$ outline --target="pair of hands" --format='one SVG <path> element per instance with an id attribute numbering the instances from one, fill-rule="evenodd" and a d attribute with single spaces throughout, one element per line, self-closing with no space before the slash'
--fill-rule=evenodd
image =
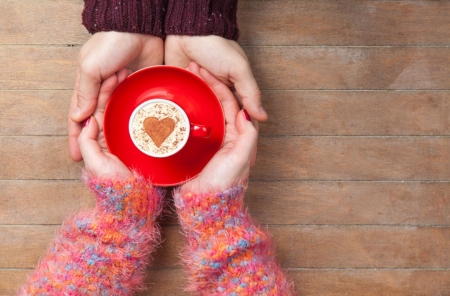
<path id="1" fill-rule="evenodd" d="M 116 157 L 107 152 L 103 137 L 103 114 L 108 100 L 115 88 L 132 72 L 145 67 L 162 64 L 164 58 L 165 64 L 187 68 L 205 80 L 215 92 L 223 105 L 226 121 L 226 134 L 223 146 L 198 177 L 185 184 L 184 188 L 197 191 L 224 190 L 232 186 L 247 176 L 251 165 L 254 161 L 256 150 L 257 130 L 240 109 L 237 97 L 255 120 L 263 121 L 267 119 L 267 115 L 261 105 L 259 89 L 251 71 L 250 65 L 244 52 L 236 42 L 216 36 L 168 36 L 164 44 L 163 40 L 157 37 L 132 33 L 102 32 L 93 35 L 80 51 L 76 81 L 69 114 L 69 142 L 71 157 L 76 161 L 84 159 L 87 171 L 97 177 L 128 177 L 133 173 Z M 87 118 L 91 118 L 83 129 L 82 122 Z M 229 86 L 235 88 L 235 93 L 231 92 Z"/>

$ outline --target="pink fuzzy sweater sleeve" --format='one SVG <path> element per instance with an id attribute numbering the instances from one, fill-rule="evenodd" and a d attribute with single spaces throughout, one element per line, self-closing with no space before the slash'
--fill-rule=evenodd
<path id="1" fill-rule="evenodd" d="M 230 296 L 245 295 L 293 295 L 292 284 L 288 281 L 274 258 L 274 252 L 270 242 L 269 235 L 262 230 L 258 226 L 251 218 L 244 207 L 243 202 L 244 191 L 243 187 L 239 186 L 222 192 L 207 194 L 197 194 L 189 192 L 175 192 L 174 197 L 180 222 L 189 244 L 183 255 L 183 260 L 188 271 L 191 285 L 188 289 L 203 295 L 226 295 Z"/>
<path id="2" fill-rule="evenodd" d="M 159 239 L 159 230 L 154 221 L 161 211 L 162 194 L 158 190 L 138 175 L 123 181 L 87 179 L 87 184 L 94 193 L 96 198 L 96 205 L 94 209 L 77 214 L 64 222 L 61 229 L 51 244 L 49 250 L 27 282 L 25 286 L 20 289 L 19 295 L 131 295 L 133 291 L 143 287 L 143 280 L 150 253 Z"/>

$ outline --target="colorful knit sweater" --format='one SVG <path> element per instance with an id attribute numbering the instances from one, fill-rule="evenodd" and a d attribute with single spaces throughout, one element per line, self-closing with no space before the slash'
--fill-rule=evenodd
<path id="1" fill-rule="evenodd" d="M 237 0 L 107 0 L 85 0 L 85 7 L 83 13 L 83 24 L 90 33 L 105 31 L 132 32 L 136 33 L 149 34 L 160 37 L 165 37 L 165 35 L 193 35 L 198 36 L 213 35 L 217 35 L 228 39 L 237 40 L 239 35 L 236 16 L 237 10 Z"/>
<path id="2" fill-rule="evenodd" d="M 189 275 L 190 285 L 188 289 L 203 295 L 253 296 L 258 295 L 294 295 L 292 283 L 287 280 L 274 258 L 274 251 L 270 243 L 269 235 L 259 228 L 249 215 L 243 204 L 244 190 L 242 186 L 238 186 L 219 193 L 205 194 L 198 194 L 176 191 L 174 197 L 179 219 L 189 243 L 182 257 Z"/>
<path id="3" fill-rule="evenodd" d="M 159 241 L 159 229 L 155 224 L 155 219 L 161 213 L 162 194 L 138 175 L 125 181 L 101 181 L 93 179 L 87 182 L 96 197 L 96 206 L 94 210 L 80 213 L 64 222 L 61 230 L 53 242 L 48 252 L 32 275 L 25 286 L 21 288 L 19 295 L 132 295 L 132 292 L 144 288 L 143 280 L 150 253 Z M 270 245 L 269 236 L 254 223 L 243 206 L 243 188 L 239 186 L 220 193 L 203 194 L 175 191 L 174 198 L 180 222 L 189 242 L 183 256 L 190 279 L 190 290 L 203 295 L 225 295 L 229 296 L 246 295 L 293 295 L 292 284 L 288 282 L 274 259 L 274 252 Z"/>
<path id="4" fill-rule="evenodd" d="M 66 220 L 63 224 L 59 233 L 51 244 L 47 253 L 18 295 L 37 295 L 41 296 L 60 295 L 131 295 L 133 291 L 144 288 L 143 281 L 150 254 L 159 240 L 160 232 L 154 221 L 161 211 L 162 197 L 161 191 L 150 185 L 141 176 L 136 176 L 124 181 L 102 181 L 94 179 L 87 180 L 88 187 L 94 192 L 96 199 L 96 206 L 93 210 L 80 213 Z"/>

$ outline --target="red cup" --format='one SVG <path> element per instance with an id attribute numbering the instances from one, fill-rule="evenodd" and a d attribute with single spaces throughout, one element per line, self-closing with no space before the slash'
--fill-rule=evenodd
<path id="1" fill-rule="evenodd" d="M 139 172 L 158 186 L 172 186 L 180 184 L 197 176 L 222 145 L 225 133 L 225 120 L 221 104 L 214 92 L 200 77 L 184 69 L 170 66 L 155 66 L 140 70 L 132 74 L 116 88 L 109 101 L 105 111 L 104 120 L 104 134 L 107 147 L 111 153 L 117 156 L 130 168 Z M 146 154 L 134 144 L 129 127 L 131 117 L 134 111 L 142 104 L 156 99 L 160 99 L 174 103 L 186 114 L 189 124 L 189 135 L 183 146 L 173 154 L 162 157 L 156 157 Z"/>

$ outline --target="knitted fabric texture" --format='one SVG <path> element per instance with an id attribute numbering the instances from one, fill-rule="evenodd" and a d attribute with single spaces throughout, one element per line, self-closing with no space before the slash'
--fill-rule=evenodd
<path id="1" fill-rule="evenodd" d="M 182 193 L 178 191 L 173 195 L 178 212 L 178 216 L 184 232 L 188 239 L 189 244 L 182 257 L 190 278 L 191 286 L 187 289 L 203 295 L 226 295 L 230 296 L 257 295 L 294 295 L 292 284 L 286 278 L 281 269 L 274 260 L 274 253 L 270 243 L 269 236 L 257 226 L 244 208 L 243 203 L 244 188 L 240 186 L 218 193 L 199 195 L 188 192 Z"/>
<path id="2" fill-rule="evenodd" d="M 96 198 L 96 207 L 92 210 L 79 213 L 65 221 L 56 239 L 52 242 L 49 250 L 18 295 L 131 295 L 133 291 L 143 288 L 143 279 L 150 254 L 159 240 L 160 234 L 159 228 L 155 224 L 155 220 L 161 211 L 162 193 L 157 189 L 149 184 L 141 177 L 137 175 L 124 181 L 88 179 L 87 184 L 94 193 Z"/>
<path id="3" fill-rule="evenodd" d="M 111 31 L 126 32 L 148 34 L 160 37 L 164 37 L 164 12 L 165 0 L 85 0 L 85 6 L 82 16 L 83 24 L 90 33 L 94 33 L 104 31 Z"/>
<path id="4" fill-rule="evenodd" d="M 167 8 L 167 12 L 165 18 L 165 31 L 167 35 L 189 35 L 193 36 L 202 35 L 216 35 L 233 40 L 237 40 L 239 36 L 236 14 L 237 14 L 237 0 L 169 0 Z"/>

